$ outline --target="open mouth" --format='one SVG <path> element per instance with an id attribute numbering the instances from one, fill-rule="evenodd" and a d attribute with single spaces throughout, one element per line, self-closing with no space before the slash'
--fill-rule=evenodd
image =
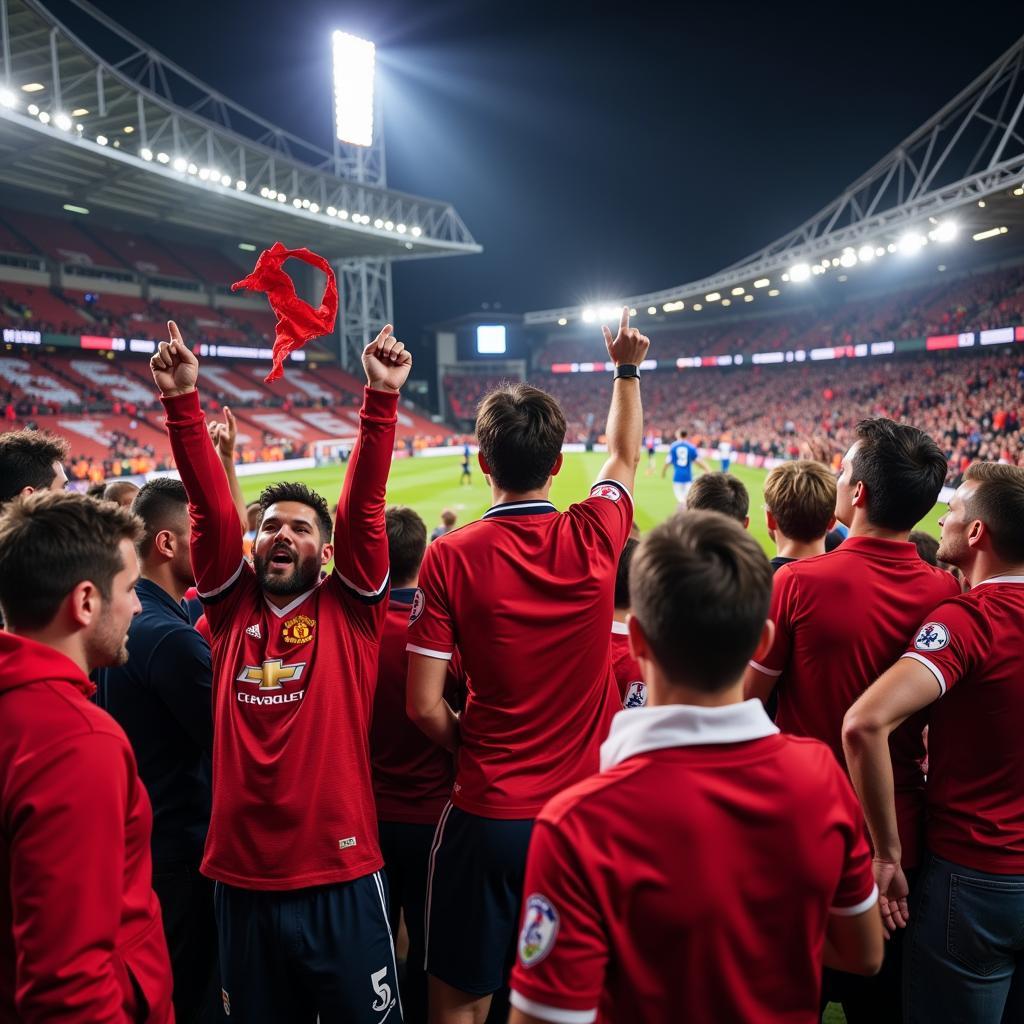
<path id="1" fill-rule="evenodd" d="M 289 550 L 282 548 L 276 548 L 271 554 L 269 561 L 269 566 L 277 568 L 290 568 L 295 562 L 295 557 Z"/>

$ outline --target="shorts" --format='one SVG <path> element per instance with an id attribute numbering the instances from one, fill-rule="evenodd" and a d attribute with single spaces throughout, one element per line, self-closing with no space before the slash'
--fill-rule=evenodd
<path id="1" fill-rule="evenodd" d="M 687 481 L 683 482 L 673 482 L 673 491 L 678 504 L 685 507 L 689 490 L 692 485 L 692 481 Z"/>
<path id="2" fill-rule="evenodd" d="M 222 1000 L 225 1016 L 250 1024 L 380 1024 L 401 1024 L 402 1014 L 393 944 L 387 909 L 386 883 L 382 871 L 347 882 L 287 891 L 256 891 L 215 883 L 214 898 L 220 948 Z"/>
<path id="3" fill-rule="evenodd" d="M 528 848 L 533 826 L 533 819 L 499 820 L 470 814 L 449 804 L 441 815 L 431 851 L 427 889 L 425 966 L 428 974 L 458 990 L 476 996 L 487 996 L 503 988 L 513 964 L 520 921 L 522 892 Z"/>

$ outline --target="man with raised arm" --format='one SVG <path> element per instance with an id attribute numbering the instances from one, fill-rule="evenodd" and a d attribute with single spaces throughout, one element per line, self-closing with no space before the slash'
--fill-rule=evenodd
<path id="1" fill-rule="evenodd" d="M 167 413 L 167 426 L 176 463 L 189 497 L 193 565 L 212 636 L 214 729 L 213 806 L 202 871 L 215 880 L 224 1013 L 247 1022 L 401 1021 L 395 963 L 387 915 L 369 763 L 368 732 L 389 581 L 385 516 L 385 491 L 394 442 L 398 391 L 408 376 L 412 360 L 388 324 L 362 355 L 367 378 L 358 440 L 349 461 L 333 530 L 325 500 L 302 484 L 280 482 L 263 491 L 252 567 L 243 558 L 240 525 L 224 473 L 209 437 L 196 387 L 200 366 L 173 323 L 150 364 Z M 334 571 L 324 576 L 321 569 L 334 558 Z"/>
<path id="2" fill-rule="evenodd" d="M 548 499 L 553 476 L 561 469 L 566 422 L 555 399 L 523 383 L 499 388 L 482 400 L 477 420 L 480 467 L 491 483 L 494 504 L 481 520 L 438 539 L 428 546 L 410 619 L 407 706 L 410 717 L 437 743 L 459 754 L 453 797 L 440 818 L 429 865 L 426 944 L 432 1022 L 480 1024 L 487 1015 L 493 994 L 503 987 L 513 955 L 527 850 L 534 819 L 549 797 L 598 770 L 600 746 L 621 703 L 612 670 L 608 634 L 613 617 L 615 572 L 632 523 L 632 490 L 639 458 L 643 421 L 638 370 L 650 341 L 629 325 L 629 310 L 624 308 L 616 337 L 604 329 L 607 351 L 616 368 L 607 427 L 608 458 L 588 497 L 561 514 Z M 448 663 L 457 645 L 468 679 L 466 708 L 459 718 L 444 699 Z"/>

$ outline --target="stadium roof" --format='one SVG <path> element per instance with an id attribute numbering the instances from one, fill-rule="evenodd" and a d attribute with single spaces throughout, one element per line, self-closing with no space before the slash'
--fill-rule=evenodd
<path id="1" fill-rule="evenodd" d="M 839 197 L 795 229 L 759 251 L 710 276 L 656 292 L 608 300 L 593 308 L 577 305 L 526 313 L 527 326 L 607 319 L 616 305 L 627 304 L 653 316 L 736 302 L 730 296 L 742 297 L 739 306 L 801 286 L 815 276 L 919 250 L 928 245 L 941 245 L 966 236 L 980 241 L 1024 227 L 1024 37 L 921 127 L 842 192 Z M 935 73 L 946 73 L 938 64 Z"/>
<path id="2" fill-rule="evenodd" d="M 282 240 L 291 245 L 306 245 L 332 260 L 369 259 L 393 260 L 476 253 L 482 251 L 451 204 L 406 194 L 366 182 L 383 181 L 383 167 L 366 174 L 367 154 L 347 145 L 332 154 L 288 133 L 218 93 L 147 46 L 83 0 L 69 0 L 105 32 L 112 54 L 108 61 L 92 50 L 37 0 L 0 0 L 0 183 L 53 196 L 86 209 L 101 207 L 157 222 L 254 241 Z"/>

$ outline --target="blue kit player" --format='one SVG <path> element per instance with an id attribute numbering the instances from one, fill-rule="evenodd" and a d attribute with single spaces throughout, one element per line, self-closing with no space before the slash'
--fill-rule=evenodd
<path id="1" fill-rule="evenodd" d="M 687 440 L 687 430 L 679 429 L 676 434 L 676 441 L 670 446 L 662 471 L 663 478 L 670 465 L 673 470 L 673 492 L 680 507 L 685 508 L 687 495 L 693 480 L 693 465 L 699 466 L 703 472 L 710 472 L 707 464 L 700 459 L 698 449 Z"/>

